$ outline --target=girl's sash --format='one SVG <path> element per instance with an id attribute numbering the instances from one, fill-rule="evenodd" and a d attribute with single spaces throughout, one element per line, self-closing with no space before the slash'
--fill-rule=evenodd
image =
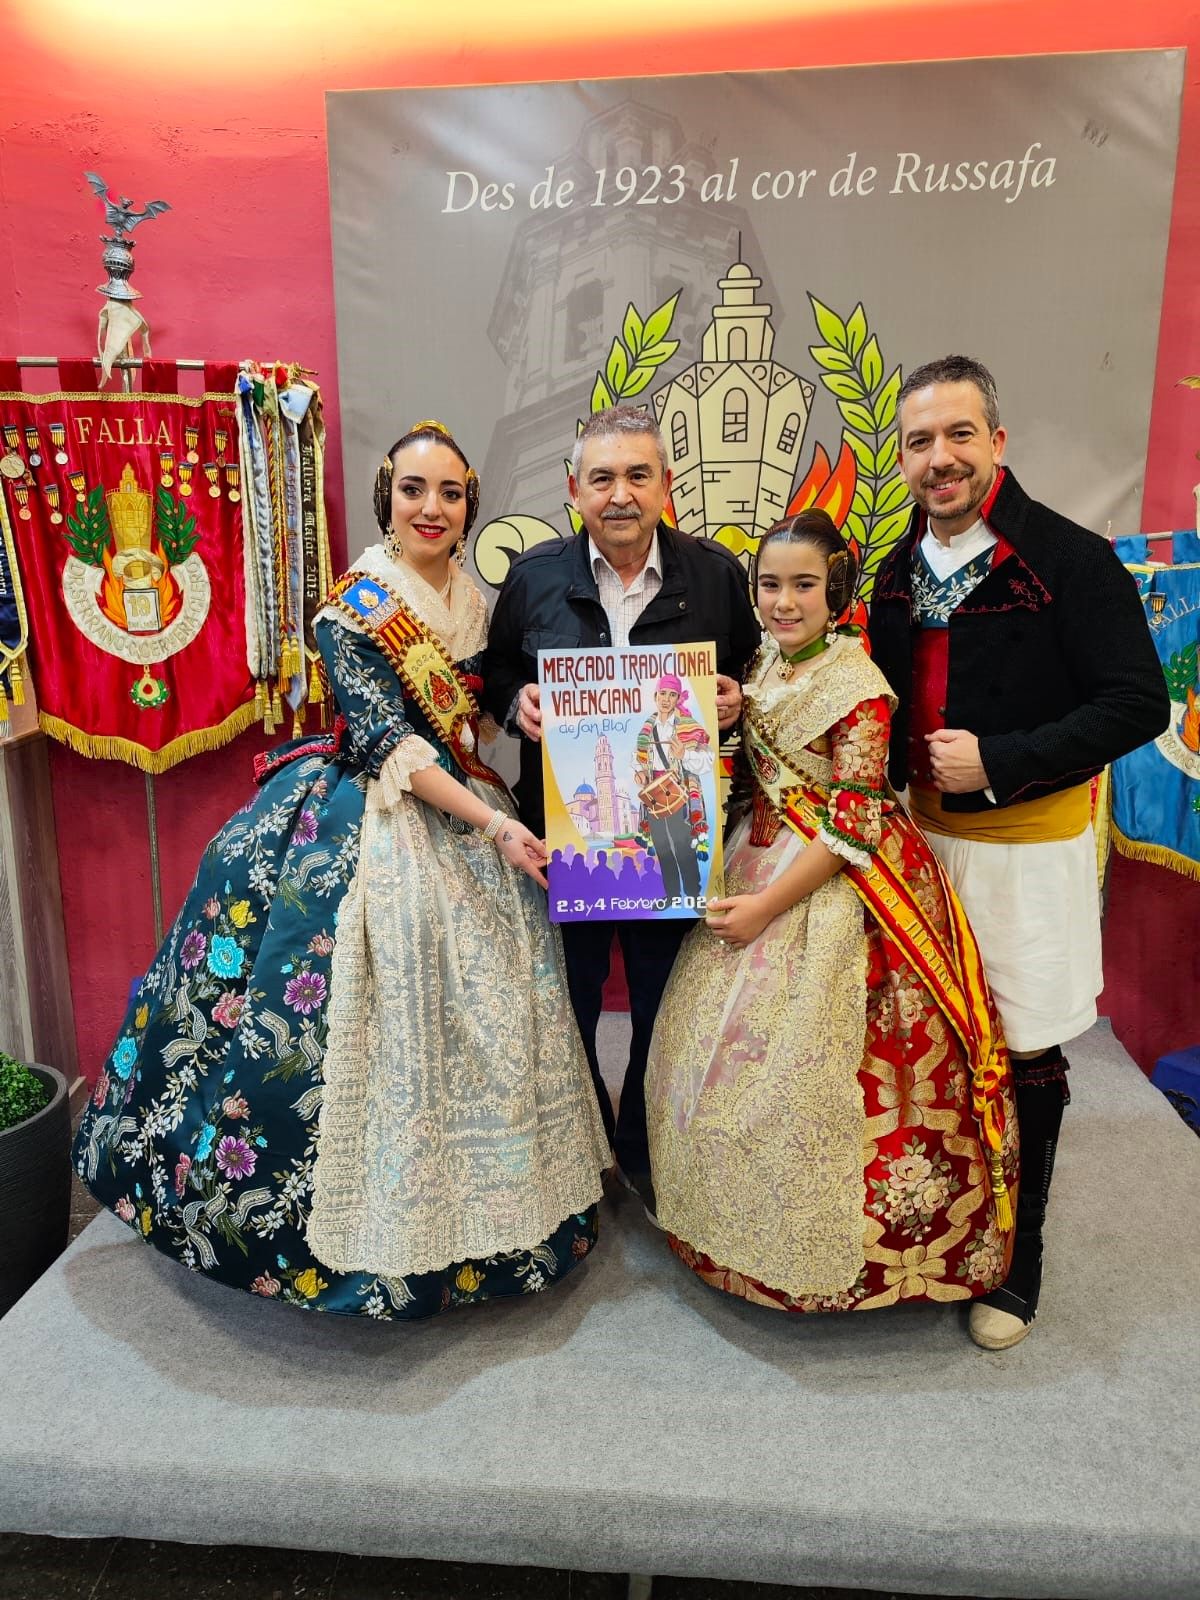
<path id="1" fill-rule="evenodd" d="M 992 1029 L 986 998 L 988 991 L 980 951 L 969 922 L 939 860 L 930 852 L 948 906 L 949 938 L 946 942 L 925 916 L 903 877 L 879 854 L 864 868 L 845 861 L 841 870 L 884 933 L 898 945 L 961 1042 L 971 1071 L 973 1112 L 985 1157 L 995 1208 L 996 1225 L 1005 1233 L 1013 1227 L 1012 1207 L 1003 1173 L 1001 1151 L 1005 1120 L 1000 1090 L 1003 1058 Z M 745 717 L 744 736 L 755 780 L 781 819 L 803 839 L 810 841 L 818 836 L 825 799 L 811 781 L 793 769 L 750 716 Z"/>
<path id="2" fill-rule="evenodd" d="M 395 591 L 377 577 L 352 570 L 337 581 L 327 603 L 341 610 L 377 642 L 406 689 L 452 753 L 459 767 L 468 775 L 507 793 L 503 779 L 477 756 L 478 706 L 465 680 L 434 633 Z M 469 729 L 470 745 L 463 739 Z"/>

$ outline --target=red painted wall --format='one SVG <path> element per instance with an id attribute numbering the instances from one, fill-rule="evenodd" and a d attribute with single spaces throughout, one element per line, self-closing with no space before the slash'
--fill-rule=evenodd
<path id="1" fill-rule="evenodd" d="M 689 29 L 639 39 L 622 26 L 605 39 L 598 18 L 560 21 L 561 37 L 521 38 L 520 7 L 495 8 L 494 20 L 477 25 L 456 12 L 441 32 L 376 18 L 329 40 L 327 14 L 303 27 L 292 4 L 257 7 L 278 17 L 278 48 L 249 51 L 237 28 L 219 25 L 229 6 L 207 8 L 84 7 L 61 0 L 11 0 L 6 8 L 4 124 L 0 155 L 0 301 L 3 353 L 78 355 L 93 347 L 100 277 L 99 215 L 80 175 L 91 168 L 137 201 L 162 196 L 177 208 L 138 234 L 138 281 L 154 331 L 156 356 L 300 358 L 321 373 L 329 427 L 331 528 L 344 549 L 323 95 L 329 89 L 737 70 L 1027 53 L 1191 46 L 1145 493 L 1145 530 L 1190 525 L 1200 428 L 1200 395 L 1174 387 L 1180 374 L 1200 371 L 1200 13 L 1184 2 L 1079 6 L 1076 0 L 1016 0 L 1003 4 L 794 6 L 814 13 L 754 26 L 741 6 Z M 91 762 L 55 746 L 52 770 L 80 1066 L 93 1076 L 122 1016 L 128 977 L 142 970 L 153 949 L 143 776 L 116 763 Z M 1145 1066 L 1162 1050 L 1200 1037 L 1200 1017 L 1165 1013 L 1136 964 L 1161 972 L 1170 952 L 1195 947 L 1200 891 L 1156 868 L 1122 863 L 1109 914 L 1118 923 L 1135 901 L 1146 935 L 1121 942 L 1123 972 L 1111 971 L 1107 1007 Z M 227 751 L 194 760 L 156 781 L 166 917 L 177 910 L 206 839 L 245 796 L 257 736 L 246 735 Z"/>

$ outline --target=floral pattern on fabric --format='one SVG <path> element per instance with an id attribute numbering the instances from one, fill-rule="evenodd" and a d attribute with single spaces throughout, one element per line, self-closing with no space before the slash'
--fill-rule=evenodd
<path id="1" fill-rule="evenodd" d="M 403 694 L 391 667 L 371 638 L 324 617 L 315 632 L 346 733 L 338 755 L 303 755 L 272 763 L 271 775 L 208 845 L 182 909 L 138 989 L 95 1087 L 74 1144 L 75 1169 L 94 1194 L 144 1240 L 193 1270 L 266 1298 L 307 1309 L 388 1320 L 418 1318 L 497 1296 L 540 1292 L 572 1269 L 594 1246 L 597 1228 L 594 1203 L 556 1214 L 545 1238 L 528 1249 L 488 1252 L 422 1273 L 336 1272 L 316 1257 L 307 1240 L 340 914 L 358 870 L 367 793 L 391 753 L 415 735 L 435 743 L 438 759 L 454 770 L 451 757 Z M 545 961 L 530 989 L 555 990 L 565 1008 L 565 978 L 553 961 Z M 530 922 L 545 915 L 530 884 Z M 444 828 L 445 849 L 459 849 L 463 839 Z"/>
<path id="2" fill-rule="evenodd" d="M 673 1251 L 708 1284 L 759 1304 L 799 1313 L 876 1309 L 905 1299 L 967 1300 L 1004 1280 L 1013 1235 L 999 1232 L 971 1109 L 965 1054 L 928 989 L 840 875 L 770 923 L 745 951 L 727 949 L 701 924 L 683 945 L 660 1010 L 647 1075 L 647 1106 L 658 1213 Z M 890 712 L 881 677 L 863 653 L 833 648 L 817 667 L 784 689 L 765 681 L 773 658 L 767 649 L 744 692 L 779 753 L 826 792 L 829 812 L 847 819 L 848 849 L 876 850 L 903 875 L 921 912 L 944 938 L 949 914 L 930 847 L 883 785 Z M 760 888 L 794 861 L 805 843 L 789 828 L 763 826 L 769 803 L 759 787 L 753 815 L 737 826 L 728 850 L 728 893 Z M 811 1030 L 852 1015 L 855 992 L 862 1007 L 856 1038 L 832 1064 L 827 1039 Z M 1017 1175 L 1016 1121 L 1010 1081 L 1006 1081 L 1003 1160 L 1011 1190 Z M 827 954 L 846 938 L 862 940 L 862 962 Z M 848 1150 L 857 1130 L 852 1169 L 839 1178 L 832 1150 Z M 814 1151 L 822 1151 L 818 1185 L 812 1183 Z M 846 1233 L 839 1243 L 831 1229 L 839 1215 Z M 723 1193 L 734 1195 L 722 1220 Z"/>
<path id="3" fill-rule="evenodd" d="M 829 741 L 832 767 L 829 796 L 822 818 L 821 835 L 828 848 L 860 865 L 877 850 L 882 830 L 882 808 L 886 796 L 885 775 L 890 729 L 890 714 L 887 699 L 879 697 L 862 703 L 832 728 Z"/>
<path id="4" fill-rule="evenodd" d="M 926 627 L 948 628 L 950 616 L 957 608 L 990 573 L 995 549 L 989 548 L 943 579 L 939 579 L 920 552 L 913 565 L 912 610 L 914 622 Z"/>

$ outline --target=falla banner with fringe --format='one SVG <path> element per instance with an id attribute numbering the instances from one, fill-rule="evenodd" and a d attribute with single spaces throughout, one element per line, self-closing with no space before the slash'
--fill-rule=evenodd
<path id="1" fill-rule="evenodd" d="M 306 628 L 330 578 L 322 493 L 322 433 L 318 392 L 296 369 L 229 363 L 205 367 L 202 394 L 181 393 L 174 363 L 146 363 L 140 392 L 95 392 L 92 364 L 59 361 L 59 389 L 39 395 L 23 393 L 16 362 L 0 361 L 0 520 L 4 549 L 16 557 L 10 580 L 24 626 L 0 656 L 0 668 L 15 699 L 32 677 L 42 730 L 88 756 L 122 760 L 149 772 L 164 771 L 191 755 L 222 746 L 259 718 L 270 732 L 288 716 L 299 732 L 312 684 L 321 692 Z"/>

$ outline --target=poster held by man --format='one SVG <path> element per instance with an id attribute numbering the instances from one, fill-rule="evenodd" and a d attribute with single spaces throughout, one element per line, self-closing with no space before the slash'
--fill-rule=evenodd
<path id="1" fill-rule="evenodd" d="M 538 660 L 541 697 L 550 915 L 552 921 L 701 918 L 710 899 L 721 893 L 721 822 L 716 755 L 719 742 L 715 645 L 706 643 L 675 647 L 540 651 Z"/>

